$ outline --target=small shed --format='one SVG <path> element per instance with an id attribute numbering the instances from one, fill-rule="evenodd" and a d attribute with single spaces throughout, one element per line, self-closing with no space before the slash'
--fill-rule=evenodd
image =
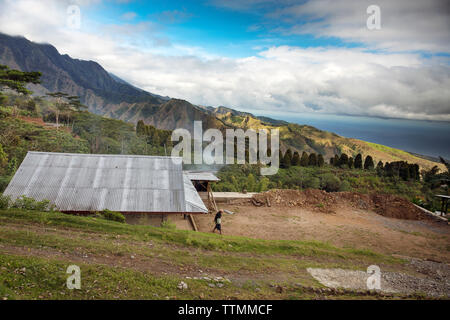
<path id="1" fill-rule="evenodd" d="M 192 183 L 182 169 L 182 159 L 175 157 L 145 156 L 137 155 L 110 155 L 32 152 L 28 152 L 26 156 L 4 193 L 14 199 L 23 195 L 39 200 L 47 199 L 56 206 L 58 210 L 68 213 L 86 214 L 107 209 L 120 212 L 126 215 L 159 215 L 162 219 L 171 214 L 202 214 L 208 211 Z"/>

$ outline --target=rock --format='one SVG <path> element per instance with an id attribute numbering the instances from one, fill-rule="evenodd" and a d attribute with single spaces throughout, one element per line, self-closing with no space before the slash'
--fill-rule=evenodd
<path id="1" fill-rule="evenodd" d="M 178 284 L 177 288 L 178 286 L 178 289 L 183 290 L 184 290 L 188 289 L 188 285 L 184 282 L 182 281 Z"/>
<path id="2" fill-rule="evenodd" d="M 225 285 L 222 283 L 217 283 L 216 286 L 220 288 L 221 288 Z"/>
<path id="3" fill-rule="evenodd" d="M 216 287 L 215 284 L 211 283 L 209 283 L 208 286 L 212 288 Z"/>

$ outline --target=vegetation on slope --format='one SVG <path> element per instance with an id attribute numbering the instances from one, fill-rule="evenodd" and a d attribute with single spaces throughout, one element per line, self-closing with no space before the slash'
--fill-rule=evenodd
<path id="1" fill-rule="evenodd" d="M 382 265 L 384 269 L 398 268 L 404 261 L 367 250 L 357 250 L 349 248 L 337 248 L 325 243 L 313 241 L 269 241 L 202 233 L 123 224 L 94 217 L 81 217 L 52 212 L 42 212 L 12 209 L 0 211 L 0 297 L 11 299 L 161 299 L 167 298 L 188 299 L 228 299 L 234 297 L 241 299 L 268 299 L 289 298 L 296 299 L 314 297 L 315 293 L 308 291 L 310 287 L 322 288 L 305 270 L 309 267 L 335 267 L 364 270 L 370 264 Z M 73 264 L 81 266 L 82 290 L 68 290 L 65 286 L 67 277 L 66 268 Z M 210 282 L 202 277 L 209 275 L 223 276 L 232 280 L 223 282 L 223 287 L 209 286 Z M 188 290 L 180 290 L 176 287 L 181 280 L 188 284 Z M 277 293 L 273 285 L 284 286 L 283 293 Z M 335 297 L 348 297 L 341 293 Z"/>

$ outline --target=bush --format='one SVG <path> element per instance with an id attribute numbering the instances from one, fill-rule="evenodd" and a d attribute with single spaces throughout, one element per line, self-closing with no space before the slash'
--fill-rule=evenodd
<path id="1" fill-rule="evenodd" d="M 320 176 L 321 182 L 321 187 L 328 192 L 334 192 L 339 191 L 341 183 L 340 179 L 334 175 L 330 173 L 328 173 Z"/>
<path id="2" fill-rule="evenodd" d="M 102 217 L 107 220 L 114 221 L 118 222 L 123 223 L 125 222 L 125 218 L 124 215 L 119 212 L 111 211 L 107 209 L 106 209 L 101 212 L 100 213 L 101 217 Z"/>
<path id="3" fill-rule="evenodd" d="M 49 200 L 46 200 L 38 201 L 33 198 L 22 195 L 22 196 L 18 198 L 12 203 L 11 207 L 20 209 L 38 211 L 52 211 L 56 208 L 51 204 Z"/>
<path id="4" fill-rule="evenodd" d="M 312 177 L 306 177 L 303 183 L 303 186 L 304 188 L 317 189 L 320 187 L 320 181 L 318 178 Z"/>
<path id="5" fill-rule="evenodd" d="M 0 107 L 0 118 L 6 118 L 11 116 L 13 112 L 12 113 L 12 108 L 10 107 Z"/>
<path id="6" fill-rule="evenodd" d="M 11 204 L 11 201 L 10 196 L 6 196 L 2 194 L 0 194 L 0 209 L 4 210 L 9 208 Z"/>

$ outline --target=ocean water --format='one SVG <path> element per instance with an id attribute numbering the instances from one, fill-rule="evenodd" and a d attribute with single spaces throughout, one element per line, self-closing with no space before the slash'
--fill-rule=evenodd
<path id="1" fill-rule="evenodd" d="M 450 160 L 450 122 L 405 120 L 389 119 L 349 116 L 306 114 L 300 114 L 294 117 L 285 115 L 270 114 L 272 118 L 279 119 L 300 124 L 307 124 L 322 130 L 333 132 L 344 137 L 355 138 L 366 141 L 384 145 L 414 153 L 436 157 L 441 156 Z"/>

